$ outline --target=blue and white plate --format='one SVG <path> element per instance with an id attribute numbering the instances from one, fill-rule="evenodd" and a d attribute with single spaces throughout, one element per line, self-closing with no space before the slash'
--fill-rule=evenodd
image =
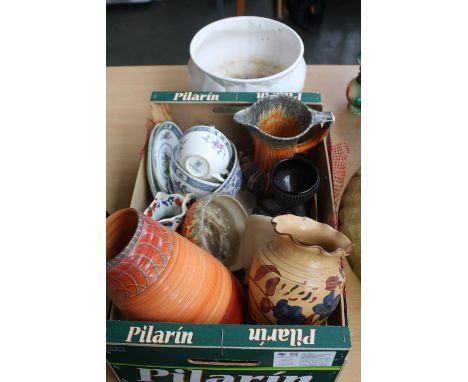
<path id="1" fill-rule="evenodd" d="M 154 197 L 159 190 L 156 184 L 156 182 L 154 178 L 152 164 L 152 149 L 154 140 L 154 136 L 156 132 L 159 125 L 160 124 L 158 124 L 154 126 L 152 130 L 148 141 L 148 145 L 146 161 L 146 173 L 148 182 L 151 192 L 153 196 Z"/>
<path id="2" fill-rule="evenodd" d="M 172 156 L 173 149 L 178 143 L 183 134 L 178 125 L 171 121 L 161 123 L 157 127 L 151 147 L 151 162 L 153 177 L 156 182 L 158 190 L 162 191 L 166 193 L 171 193 L 169 184 L 170 180 L 169 167 Z"/>

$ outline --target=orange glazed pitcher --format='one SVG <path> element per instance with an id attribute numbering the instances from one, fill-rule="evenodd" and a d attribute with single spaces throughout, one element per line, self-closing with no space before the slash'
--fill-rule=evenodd
<path id="1" fill-rule="evenodd" d="M 304 152 L 317 145 L 328 133 L 330 128 L 334 121 L 334 115 L 330 112 L 319 112 L 309 108 L 300 101 L 293 97 L 284 95 L 273 95 L 262 98 L 251 106 L 234 114 L 234 120 L 247 128 L 253 140 L 254 150 L 254 161 L 260 170 L 267 172 L 280 160 L 292 157 L 294 154 Z M 305 136 L 310 136 L 305 142 L 299 143 Z"/>
<path id="2" fill-rule="evenodd" d="M 194 323 L 229 324 L 242 324 L 243 313 L 242 302 L 242 290 L 240 284 L 224 265 L 205 251 L 178 234 L 130 207 L 116 212 L 107 218 L 106 226 L 107 292 L 113 303 L 130 320 Z"/>

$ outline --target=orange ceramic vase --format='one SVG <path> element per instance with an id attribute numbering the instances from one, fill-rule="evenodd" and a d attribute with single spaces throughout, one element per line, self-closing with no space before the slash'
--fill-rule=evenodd
<path id="1" fill-rule="evenodd" d="M 205 251 L 178 234 L 135 210 L 129 208 L 118 211 L 107 218 L 106 250 L 107 264 L 107 293 L 118 309 L 130 320 L 145 320 L 150 321 L 225 324 L 235 324 L 242 323 L 243 314 L 242 307 L 242 290 L 238 281 L 221 263 Z"/>

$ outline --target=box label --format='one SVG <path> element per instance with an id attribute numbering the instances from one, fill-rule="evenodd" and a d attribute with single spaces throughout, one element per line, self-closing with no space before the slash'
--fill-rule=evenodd
<path id="1" fill-rule="evenodd" d="M 351 346 L 349 328 L 344 326 L 295 326 L 291 325 L 275 326 L 271 325 L 263 326 L 257 325 L 253 326 L 245 325 L 207 325 L 163 323 L 136 321 L 121 321 L 109 320 L 107 324 L 107 345 L 128 345 L 135 349 L 142 347 L 161 347 L 185 349 L 200 348 L 217 350 L 219 352 L 238 349 L 269 349 L 278 351 L 310 350 L 323 351 L 348 350 Z"/>
<path id="2" fill-rule="evenodd" d="M 331 351 L 321 352 L 313 351 L 311 352 L 274 352 L 273 367 L 301 367 L 324 366 L 332 366 L 336 353 L 336 351 Z"/>
<path id="3" fill-rule="evenodd" d="M 221 102 L 238 103 L 254 103 L 259 99 L 271 95 L 275 95 L 282 94 L 291 96 L 305 103 L 317 104 L 321 104 L 322 102 L 321 94 L 316 92 L 293 93 L 275 92 L 212 92 L 190 91 L 182 91 L 178 92 L 170 91 L 153 91 L 151 97 L 151 102 L 162 103 L 178 103 L 182 102 L 187 103 L 217 103 Z"/>
<path id="4" fill-rule="evenodd" d="M 258 382 L 334 382 L 339 372 L 340 367 L 306 367 L 296 370 L 285 368 L 278 369 L 272 368 L 257 368 L 241 367 L 237 368 L 219 367 L 208 367 L 184 368 L 172 366 L 156 366 L 115 364 L 109 364 L 113 370 L 118 376 L 121 382 L 249 382 L 253 381 Z"/>

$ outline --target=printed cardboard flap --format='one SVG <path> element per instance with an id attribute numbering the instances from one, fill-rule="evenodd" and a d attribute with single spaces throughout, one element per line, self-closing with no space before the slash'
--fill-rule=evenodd
<path id="1" fill-rule="evenodd" d="M 151 102 L 156 103 L 177 103 L 181 102 L 198 103 L 227 103 L 250 104 L 265 96 L 281 94 L 294 97 L 307 104 L 311 104 L 322 105 L 322 98 L 320 93 L 316 92 L 293 93 L 263 92 L 211 92 L 185 91 L 153 91 L 151 97 Z"/>
<path id="2" fill-rule="evenodd" d="M 161 323 L 138 321 L 129 321 L 109 320 L 107 324 L 107 343 L 127 345 L 136 344 L 152 346 L 153 345 L 161 345 L 165 347 L 224 348 L 284 350 L 301 348 L 298 350 L 319 349 L 345 350 L 349 349 L 351 345 L 348 326 L 315 326 L 283 325 L 279 326 L 271 325 L 240 325 Z"/>
<path id="3" fill-rule="evenodd" d="M 285 372 L 292 369 L 296 374 L 299 369 L 304 373 L 317 372 L 325 373 L 327 380 L 333 381 L 344 362 L 350 346 L 349 327 L 308 326 L 210 325 L 196 324 L 162 323 L 131 321 L 107 321 L 107 361 L 115 371 L 133 377 L 126 380 L 140 380 L 154 381 L 153 377 L 169 377 L 168 369 L 178 372 L 210 371 L 223 370 L 229 373 L 264 373 L 268 370 Z M 148 374 L 146 379 L 141 376 Z"/>

